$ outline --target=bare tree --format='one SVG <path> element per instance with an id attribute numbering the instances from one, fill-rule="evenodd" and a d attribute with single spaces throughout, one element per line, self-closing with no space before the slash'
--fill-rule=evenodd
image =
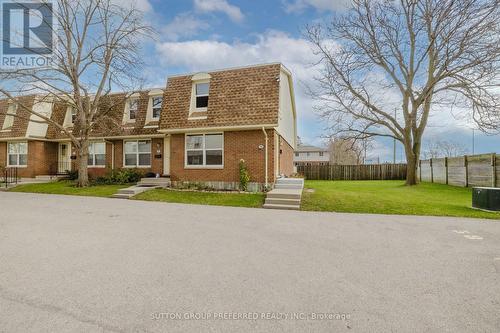
<path id="1" fill-rule="evenodd" d="M 465 155 L 467 150 L 465 145 L 458 143 L 458 142 L 442 140 L 437 140 L 439 141 L 434 141 L 429 143 L 423 153 L 423 157 L 426 159 L 434 158 L 451 157 L 455 157 Z"/>
<path id="2" fill-rule="evenodd" d="M 67 135 L 76 149 L 79 175 L 78 186 L 85 186 L 89 184 L 87 167 L 89 148 L 89 139 L 93 130 L 100 124 L 118 102 L 111 95 L 113 90 L 135 91 L 141 84 L 141 66 L 140 47 L 144 40 L 152 35 L 152 29 L 144 23 L 142 13 L 132 6 L 126 6 L 112 0 L 57 0 L 52 13 L 56 28 L 53 32 L 55 42 L 53 66 L 40 68 L 28 69 L 4 70 L 0 72 L 0 93 L 34 116 L 29 120 L 45 123 L 55 127 Z M 61 103 L 73 108 L 76 113 L 76 124 L 73 132 L 47 115 L 28 105 L 22 103 L 21 95 L 36 94 L 38 103 Z"/>
<path id="3" fill-rule="evenodd" d="M 447 110 L 472 110 L 479 121 L 484 114 L 497 114 L 500 104 L 498 85 L 500 74 L 499 68 L 500 52 L 500 0 L 353 0 L 352 8 L 343 15 L 335 16 L 331 23 L 309 26 L 305 32 L 320 59 L 318 63 L 321 72 L 316 79 L 317 86 L 311 88 L 314 97 L 320 101 L 319 114 L 329 122 L 329 131 L 334 134 L 348 135 L 356 139 L 378 136 L 391 137 L 403 143 L 408 166 L 407 185 L 417 184 L 416 170 L 420 156 L 422 138 L 430 115 Z"/>
<path id="4" fill-rule="evenodd" d="M 368 149 L 370 143 L 366 140 L 359 141 L 352 138 L 334 137 L 329 140 L 328 148 L 330 155 L 330 163 L 337 165 L 355 165 L 364 163 L 365 155 L 365 148 Z"/>

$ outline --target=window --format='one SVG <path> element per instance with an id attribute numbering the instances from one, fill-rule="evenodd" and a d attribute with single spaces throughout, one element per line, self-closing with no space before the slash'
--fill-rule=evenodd
<path id="1" fill-rule="evenodd" d="M 103 142 L 94 142 L 89 144 L 88 166 L 105 166 L 106 148 L 105 143 Z"/>
<path id="2" fill-rule="evenodd" d="M 7 113 L 5 117 L 4 123 L 2 127 L 3 130 L 12 128 L 14 122 L 14 118 L 16 114 L 17 108 L 17 104 L 9 104 L 8 107 Z"/>
<path id="3" fill-rule="evenodd" d="M 124 155 L 125 165 L 127 167 L 150 167 L 151 163 L 151 140 L 138 140 L 136 141 L 125 141 Z"/>
<path id="4" fill-rule="evenodd" d="M 209 92 L 209 83 L 197 83 L 195 88 L 196 90 L 196 107 L 197 109 L 202 108 L 207 108 L 208 106 Z"/>
<path id="5" fill-rule="evenodd" d="M 324 152 L 319 152 L 319 156 L 322 157 L 324 156 Z"/>
<path id="6" fill-rule="evenodd" d="M 299 157 L 299 153 L 295 153 L 295 157 Z"/>
<path id="7" fill-rule="evenodd" d="M 129 116 L 128 120 L 135 121 L 137 115 L 139 103 L 139 99 L 135 98 L 134 98 L 129 101 L 129 109 L 128 116 Z"/>
<path id="8" fill-rule="evenodd" d="M 160 116 L 162 108 L 163 97 L 162 96 L 152 97 L 152 118 L 156 120 L 160 118 Z"/>
<path id="9" fill-rule="evenodd" d="M 186 166 L 223 166 L 223 134 L 201 134 L 199 135 L 186 135 Z"/>
<path id="10" fill-rule="evenodd" d="M 77 115 L 77 111 L 75 107 L 71 107 L 71 124 L 74 125 L 76 121 Z"/>
<path id="11" fill-rule="evenodd" d="M 306 156 L 309 157 L 310 155 L 309 151 L 308 153 L 307 151 Z"/>
<path id="12" fill-rule="evenodd" d="M 27 166 L 27 154 L 28 146 L 27 142 L 19 142 L 15 143 L 9 143 L 8 146 L 8 166 L 18 166 L 23 167 Z"/>

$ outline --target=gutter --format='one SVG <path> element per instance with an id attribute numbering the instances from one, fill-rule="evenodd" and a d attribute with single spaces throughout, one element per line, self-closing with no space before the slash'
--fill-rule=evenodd
<path id="1" fill-rule="evenodd" d="M 262 126 L 262 130 L 264 134 L 265 140 L 265 187 L 267 190 L 268 186 L 268 139 L 269 141 L 268 136 L 264 126 L 263 128 Z"/>

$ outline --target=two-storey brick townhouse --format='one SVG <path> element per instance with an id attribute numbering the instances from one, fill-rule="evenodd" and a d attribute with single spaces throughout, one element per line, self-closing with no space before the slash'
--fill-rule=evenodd
<path id="1" fill-rule="evenodd" d="M 239 182 L 239 160 L 245 160 L 253 183 L 257 185 L 272 184 L 279 175 L 289 176 L 293 171 L 293 157 L 296 144 L 296 113 L 291 72 L 281 64 L 275 63 L 169 77 L 165 89 L 152 89 L 133 94 L 119 93 L 109 97 L 121 102 L 114 104 L 107 121 L 100 123 L 93 129 L 89 160 L 89 173 L 94 176 L 103 174 L 112 169 L 127 168 L 136 168 L 171 178 L 173 185 L 183 182 L 209 183 L 213 187 L 235 188 Z M 0 105 L 0 166 L 17 167 L 20 177 L 31 177 L 64 173 L 74 162 L 75 152 L 67 135 L 59 129 L 39 122 L 37 118 L 8 100 L 1 100 Z M 42 101 L 36 96 L 24 96 L 22 103 L 31 106 L 76 133 L 78 129 L 74 113 L 67 105 Z"/>

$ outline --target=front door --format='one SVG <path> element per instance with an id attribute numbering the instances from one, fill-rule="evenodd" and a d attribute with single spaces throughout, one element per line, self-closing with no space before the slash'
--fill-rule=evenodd
<path id="1" fill-rule="evenodd" d="M 71 170 L 70 151 L 69 147 L 69 143 L 60 143 L 59 146 L 58 168 L 58 173 L 66 173 L 66 172 Z"/>

